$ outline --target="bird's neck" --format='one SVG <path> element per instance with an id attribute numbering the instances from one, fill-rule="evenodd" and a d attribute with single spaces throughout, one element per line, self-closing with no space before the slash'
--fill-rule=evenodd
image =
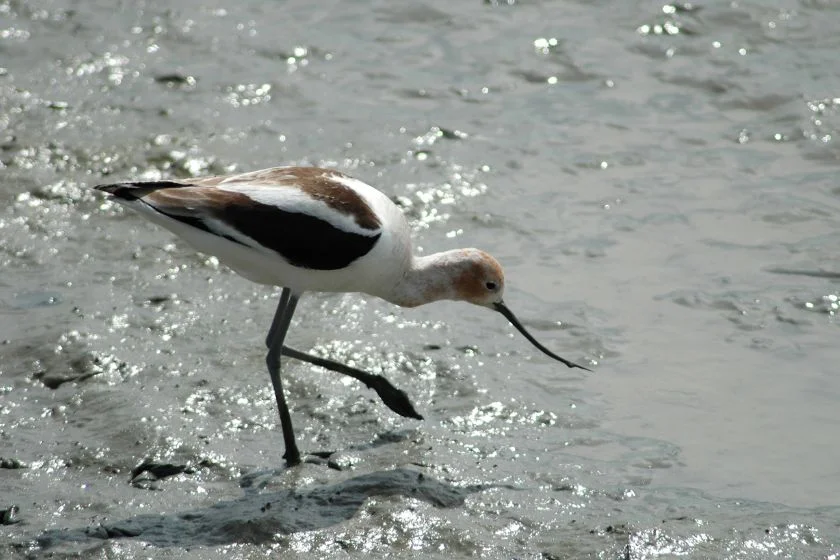
<path id="1" fill-rule="evenodd" d="M 391 302 L 404 307 L 414 307 L 436 301 L 450 299 L 459 299 L 454 282 L 457 276 L 460 250 L 453 250 L 425 256 L 413 256 L 409 267 L 404 275 L 391 292 L 385 299 Z"/>

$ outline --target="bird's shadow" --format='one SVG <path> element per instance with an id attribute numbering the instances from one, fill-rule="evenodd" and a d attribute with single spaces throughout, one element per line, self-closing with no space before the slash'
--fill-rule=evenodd
<path id="1" fill-rule="evenodd" d="M 287 490 L 272 492 L 247 492 L 240 498 L 220 502 L 206 508 L 170 514 L 145 514 L 78 529 L 60 529 L 46 531 L 38 537 L 38 544 L 45 549 L 63 545 L 90 543 L 107 539 L 134 538 L 158 547 L 172 547 L 209 546 L 244 543 L 260 544 L 275 541 L 278 535 L 326 528 L 351 519 L 369 497 L 408 496 L 442 508 L 460 507 L 469 495 L 487 489 L 491 485 L 454 486 L 407 468 L 397 469 L 364 474 L 331 485 L 311 487 L 304 490 Z"/>

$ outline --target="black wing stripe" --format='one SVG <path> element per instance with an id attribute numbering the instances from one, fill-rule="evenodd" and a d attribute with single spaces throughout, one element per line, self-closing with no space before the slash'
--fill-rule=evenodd
<path id="1" fill-rule="evenodd" d="M 287 211 L 273 206 L 256 203 L 246 209 L 236 206 L 227 208 L 224 216 L 216 217 L 262 245 L 276 252 L 291 264 L 303 268 L 319 270 L 334 270 L 343 268 L 370 252 L 379 240 L 381 233 L 371 236 L 345 231 L 325 221 L 307 214 Z"/>
<path id="2" fill-rule="evenodd" d="M 228 206 L 223 214 L 217 214 L 214 218 L 239 231 L 245 236 L 278 254 L 291 264 L 301 268 L 317 270 L 334 270 L 343 268 L 370 252 L 381 237 L 381 233 L 372 236 L 368 236 L 342 230 L 325 221 L 307 214 L 286 211 L 273 206 L 256 203 L 246 208 Z M 249 246 L 245 242 L 215 228 L 204 219 L 195 215 L 186 215 L 166 212 L 165 208 L 155 207 L 158 212 L 193 227 L 244 246 Z"/>

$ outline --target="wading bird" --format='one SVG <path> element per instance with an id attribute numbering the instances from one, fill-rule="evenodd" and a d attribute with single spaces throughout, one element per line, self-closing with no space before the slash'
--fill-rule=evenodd
<path id="1" fill-rule="evenodd" d="M 268 349 L 266 361 L 279 411 L 286 449 L 284 457 L 290 466 L 301 462 L 280 376 L 282 354 L 356 377 L 375 389 L 387 406 L 403 416 L 421 418 L 404 394 L 384 379 L 333 361 L 308 355 L 283 345 L 299 297 L 306 291 L 335 292 L 363 292 L 407 308 L 439 300 L 460 300 L 501 312 L 537 349 L 570 367 L 591 371 L 548 350 L 530 334 L 503 301 L 504 275 L 501 266 L 491 255 L 477 249 L 459 249 L 423 256 L 414 256 L 409 227 L 400 209 L 384 194 L 365 183 L 337 171 L 313 167 L 278 167 L 233 175 L 150 182 L 128 182 L 94 187 L 184 239 L 199 251 L 214 256 L 241 275 L 257 283 L 282 287 L 280 299 L 266 341 Z"/>

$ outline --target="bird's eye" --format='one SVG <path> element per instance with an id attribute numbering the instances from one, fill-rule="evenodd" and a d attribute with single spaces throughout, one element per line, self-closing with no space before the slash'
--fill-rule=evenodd
<path id="1" fill-rule="evenodd" d="M 487 289 L 492 291 L 495 290 L 496 290 L 497 286 L 496 282 L 491 281 L 487 281 L 485 285 Z"/>

